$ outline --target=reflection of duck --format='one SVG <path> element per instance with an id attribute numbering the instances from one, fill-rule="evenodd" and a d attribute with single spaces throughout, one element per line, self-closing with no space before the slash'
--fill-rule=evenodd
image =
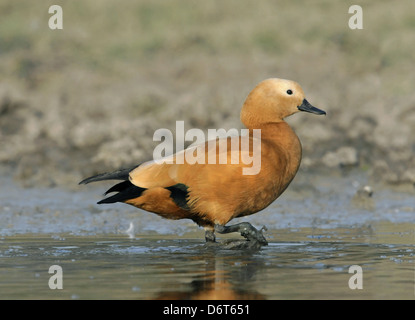
<path id="1" fill-rule="evenodd" d="M 240 257 L 218 256 L 214 254 L 204 256 L 206 268 L 203 276 L 199 275 L 190 283 L 190 290 L 167 291 L 159 293 L 156 297 L 152 297 L 149 299 L 162 300 L 263 300 L 267 298 L 253 289 L 251 283 L 254 276 L 263 265 L 261 261 L 256 258 L 250 257 Z M 244 265 L 234 266 L 239 263 Z"/>
<path id="2" fill-rule="evenodd" d="M 164 292 L 153 298 L 155 300 L 262 300 L 266 299 L 264 295 L 254 292 L 249 289 L 235 289 L 227 280 L 217 282 L 213 279 L 206 279 L 204 280 L 194 280 L 192 283 L 192 291 L 188 292 L 176 291 L 178 292 Z"/>
<path id="3" fill-rule="evenodd" d="M 219 139 L 212 143 L 207 142 L 187 150 L 192 154 L 197 151 L 198 161 L 190 163 L 184 155 L 187 151 L 181 151 L 168 158 L 169 162 L 149 161 L 133 168 L 102 174 L 85 179 L 81 183 L 115 179 L 124 181 L 110 188 L 107 193 L 116 192 L 116 194 L 100 201 L 99 203 L 108 203 L 123 202 L 154 213 L 169 219 L 179 219 L 188 218 L 205 228 L 207 241 L 215 241 L 214 230 L 220 233 L 239 232 L 247 239 L 262 245 L 267 243 L 262 233 L 246 222 L 230 226 L 225 226 L 231 219 L 256 213 L 269 205 L 284 192 L 294 177 L 300 165 L 302 151 L 299 139 L 284 119 L 292 114 L 303 111 L 321 115 L 326 113 L 314 107 L 307 101 L 300 85 L 293 81 L 278 79 L 268 79 L 256 86 L 248 96 L 241 111 L 241 121 L 249 130 L 249 135 Z M 199 150 L 204 156 L 199 159 Z"/>

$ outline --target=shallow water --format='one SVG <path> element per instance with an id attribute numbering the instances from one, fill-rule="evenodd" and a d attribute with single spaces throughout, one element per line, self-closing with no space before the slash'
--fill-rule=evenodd
<path id="1" fill-rule="evenodd" d="M 237 234 L 218 236 L 219 244 L 205 245 L 203 231 L 188 221 L 168 221 L 125 205 L 99 206 L 95 205 L 106 186 L 100 185 L 72 191 L 57 189 L 20 189 L 11 179 L 5 178 L 0 188 L 0 299 L 411 299 L 415 299 L 415 270 L 414 193 L 411 189 L 400 191 L 376 187 L 372 198 L 357 201 L 354 196 L 358 188 L 367 182 L 360 176 L 322 178 L 303 173 L 281 199 L 260 213 L 237 221 L 249 221 L 257 226 L 266 225 L 269 230 L 264 233 L 270 244 L 257 251 L 227 250 L 223 242 L 240 240 Z M 63 289 L 50 289 L 49 280 L 54 274 L 48 272 L 51 265 L 61 266 Z M 351 265 L 361 266 L 363 289 L 351 289 L 348 282 L 354 274 L 348 272 Z"/>
<path id="2" fill-rule="evenodd" d="M 351 234 L 341 230 L 279 230 L 279 238 L 297 238 L 297 241 L 274 241 L 259 251 L 226 250 L 220 243 L 209 247 L 199 239 L 162 239 L 150 236 L 130 239 L 123 235 L 101 236 L 81 236 L 65 235 L 60 237 L 43 235 L 24 235 L 4 237 L 0 242 L 0 299 L 7 299 L 385 299 L 415 299 L 415 247 L 413 243 L 413 234 L 408 225 L 400 225 L 400 231 L 393 234 L 385 234 L 390 243 L 384 244 L 380 238 L 374 239 L 364 230 Z M 349 289 L 349 279 L 354 275 L 348 271 L 351 265 L 361 265 L 363 289 Z M 47 273 L 53 264 L 62 267 L 62 289 L 49 289 L 49 279 L 55 273 Z"/>

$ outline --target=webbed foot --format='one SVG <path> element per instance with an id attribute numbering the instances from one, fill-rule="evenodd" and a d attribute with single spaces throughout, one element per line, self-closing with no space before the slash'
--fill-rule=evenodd
<path id="1" fill-rule="evenodd" d="M 238 232 L 249 241 L 254 242 L 260 246 L 268 245 L 268 243 L 262 233 L 262 230 L 266 230 L 265 226 L 259 230 L 258 230 L 249 223 L 247 222 L 243 222 L 238 224 L 228 226 L 220 225 L 215 225 L 215 229 L 218 233 L 225 234 L 227 233 Z"/>

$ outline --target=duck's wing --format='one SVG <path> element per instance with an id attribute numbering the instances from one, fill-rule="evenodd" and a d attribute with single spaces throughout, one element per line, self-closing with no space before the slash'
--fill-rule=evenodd
<path id="1" fill-rule="evenodd" d="M 173 155 L 157 160 L 148 161 L 133 169 L 129 174 L 130 181 L 135 185 L 143 188 L 164 187 L 169 187 L 179 183 L 187 185 L 191 187 L 192 183 L 204 177 L 208 176 L 210 172 L 219 170 L 223 176 L 237 174 L 235 173 L 251 175 L 259 172 L 261 163 L 261 146 L 260 139 L 237 136 L 207 141 L 198 145 L 192 146 Z M 259 164 L 259 168 L 252 167 Z M 250 173 L 248 169 L 252 169 Z"/>

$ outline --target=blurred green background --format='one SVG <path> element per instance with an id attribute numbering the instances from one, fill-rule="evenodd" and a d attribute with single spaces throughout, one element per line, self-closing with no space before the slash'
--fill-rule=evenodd
<path id="1" fill-rule="evenodd" d="M 228 1 L 152 0 L 131 1 L 89 0 L 56 1 L 2 0 L 0 6 L 0 163 L 11 171 L 16 180 L 25 186 L 73 186 L 85 176 L 134 164 L 151 159 L 154 147 L 159 143 L 152 140 L 154 131 L 160 128 L 175 129 L 175 120 L 185 120 L 185 128 L 241 128 L 239 112 L 246 96 L 257 83 L 270 77 L 291 79 L 300 82 L 310 103 L 328 112 L 326 117 L 299 114 L 287 119 L 299 136 L 304 147 L 302 170 L 327 168 L 334 171 L 356 168 L 363 171 L 374 180 L 389 184 L 412 185 L 415 181 L 415 1 L 366 0 L 359 2 L 321 0 L 315 1 Z M 48 9 L 53 3 L 63 7 L 63 30 L 50 30 Z M 348 7 L 359 3 L 363 9 L 363 30 L 350 30 Z"/>

